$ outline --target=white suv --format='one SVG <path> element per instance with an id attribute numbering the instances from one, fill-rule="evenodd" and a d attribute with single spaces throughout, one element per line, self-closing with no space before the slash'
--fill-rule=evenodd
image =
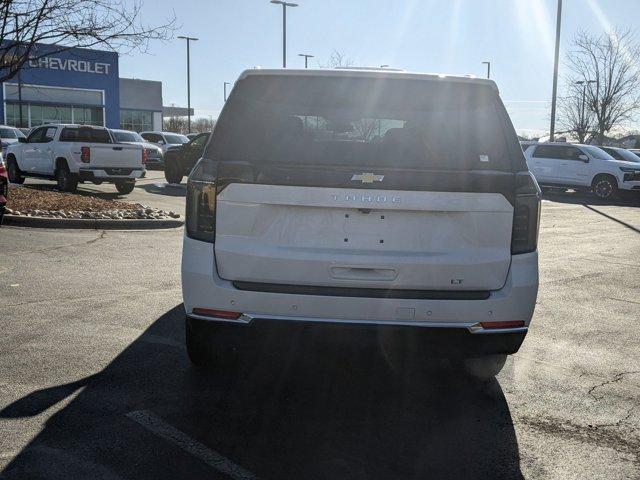
<path id="1" fill-rule="evenodd" d="M 493 376 L 522 344 L 533 314 L 538 286 L 539 188 L 527 168 L 517 137 L 493 81 L 435 75 L 347 70 L 251 70 L 243 73 L 233 89 L 199 163 L 189 175 L 182 272 L 188 354 L 197 366 L 226 360 L 236 351 L 249 348 L 250 333 L 266 324 L 293 330 L 301 325 L 373 329 L 387 348 L 406 349 L 417 341 L 423 357 L 454 357 L 457 365 Z"/>
<path id="2" fill-rule="evenodd" d="M 139 134 L 146 141 L 156 145 L 161 149 L 163 154 L 170 148 L 174 147 L 178 147 L 189 142 L 189 138 L 181 134 L 169 132 L 160 132 L 146 131 Z"/>
<path id="3" fill-rule="evenodd" d="M 619 190 L 640 190 L 640 165 L 633 158 L 631 152 L 626 152 L 630 157 L 625 157 L 619 149 L 613 149 L 622 159 L 617 159 L 605 150 L 609 147 L 599 147 L 587 145 L 555 143 L 543 143 L 526 148 L 525 154 L 528 166 L 540 185 L 544 187 L 565 187 L 581 189 L 591 189 L 598 198 L 606 199 L 614 197 Z"/>

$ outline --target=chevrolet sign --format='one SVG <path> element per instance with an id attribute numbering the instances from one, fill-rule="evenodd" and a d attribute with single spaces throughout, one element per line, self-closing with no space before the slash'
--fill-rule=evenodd
<path id="1" fill-rule="evenodd" d="M 107 63 L 97 62 L 89 60 L 65 59 L 53 57 L 43 57 L 35 59 L 29 59 L 29 67 L 34 68 L 44 68 L 56 70 L 70 71 L 108 75 L 111 65 Z"/>
<path id="2" fill-rule="evenodd" d="M 384 175 L 376 175 L 372 173 L 364 173 L 360 174 L 354 174 L 351 179 L 351 181 L 360 181 L 363 183 L 367 183 L 380 182 L 384 179 Z"/>

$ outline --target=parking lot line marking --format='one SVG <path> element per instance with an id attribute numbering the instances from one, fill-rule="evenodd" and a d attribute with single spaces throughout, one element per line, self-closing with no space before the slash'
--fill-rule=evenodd
<path id="1" fill-rule="evenodd" d="M 257 476 L 238 465 L 223 455 L 211 449 L 172 426 L 166 423 L 152 412 L 148 410 L 139 410 L 127 413 L 126 416 L 156 435 L 174 444 L 183 450 L 200 459 L 220 472 L 239 480 L 258 480 Z"/>

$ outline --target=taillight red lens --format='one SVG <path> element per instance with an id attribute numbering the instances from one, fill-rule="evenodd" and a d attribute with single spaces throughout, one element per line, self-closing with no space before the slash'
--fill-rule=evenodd
<path id="1" fill-rule="evenodd" d="M 513 220 L 512 233 L 511 250 L 512 254 L 519 254 L 532 252 L 536 250 L 537 245 L 540 217 L 540 190 L 534 177 L 529 171 L 524 172 L 520 172 L 516 174 L 516 191 Z"/>
<path id="2" fill-rule="evenodd" d="M 487 322 L 480 322 L 480 325 L 485 329 L 497 329 L 518 328 L 524 326 L 524 321 L 491 321 Z"/>
<path id="3" fill-rule="evenodd" d="M 215 238 L 216 187 L 216 164 L 206 159 L 201 159 L 196 165 L 189 176 L 187 184 L 186 209 L 186 233 L 188 237 L 198 240 L 213 243 Z"/>
<path id="4" fill-rule="evenodd" d="M 142 151 L 142 164 L 145 165 L 147 164 L 149 157 L 150 152 L 149 149 L 143 148 Z"/>
<path id="5" fill-rule="evenodd" d="M 217 318 L 230 319 L 236 320 L 243 314 L 240 312 L 236 312 L 204 308 L 193 308 L 193 314 Z"/>
<path id="6" fill-rule="evenodd" d="M 90 147 L 86 146 L 82 146 L 81 149 L 81 161 L 84 163 L 89 163 L 90 161 Z"/>

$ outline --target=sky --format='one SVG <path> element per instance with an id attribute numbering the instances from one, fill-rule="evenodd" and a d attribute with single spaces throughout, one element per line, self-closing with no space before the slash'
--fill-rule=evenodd
<path id="1" fill-rule="evenodd" d="M 287 67 L 304 68 L 304 60 L 298 53 L 314 54 L 308 67 L 326 63 L 333 50 L 341 51 L 358 66 L 379 66 L 385 64 L 410 71 L 486 76 L 484 61 L 491 61 L 491 76 L 496 82 L 518 133 L 538 134 L 548 130 L 552 82 L 557 0 L 296 0 L 300 6 L 287 9 Z M 186 41 L 174 38 L 179 35 L 199 37 L 191 46 L 191 102 L 196 115 L 217 118 L 223 104 L 223 82 L 233 82 L 247 67 L 280 68 L 282 61 L 282 7 L 263 0 L 144 0 L 140 19 L 146 24 L 158 24 L 175 15 L 177 27 L 172 40 L 151 42 L 147 51 L 122 54 L 120 58 L 120 76 L 163 81 L 163 104 L 186 106 Z M 560 74 L 574 34 L 581 29 L 599 35 L 612 27 L 634 28 L 640 15 L 640 0 L 563 0 Z"/>

